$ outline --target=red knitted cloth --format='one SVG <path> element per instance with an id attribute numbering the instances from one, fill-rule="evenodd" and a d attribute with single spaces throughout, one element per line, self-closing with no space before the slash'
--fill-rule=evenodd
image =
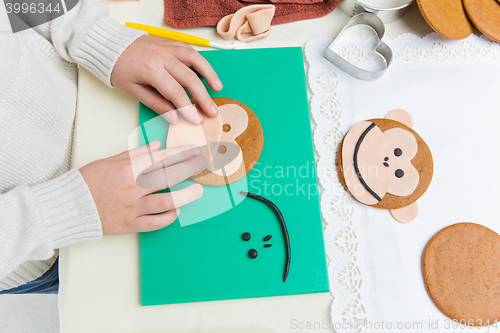
<path id="1" fill-rule="evenodd" d="M 170 25 L 179 28 L 185 28 L 201 26 L 215 26 L 220 19 L 225 16 L 234 13 L 239 9 L 247 5 L 264 3 L 276 5 L 276 11 L 272 23 L 273 25 L 302 20 L 311 19 L 323 16 L 334 10 L 341 0 L 164 0 L 165 8 L 165 22 Z"/>

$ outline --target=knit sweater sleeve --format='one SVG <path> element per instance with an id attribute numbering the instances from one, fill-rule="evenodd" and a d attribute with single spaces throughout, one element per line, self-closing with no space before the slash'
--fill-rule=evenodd
<path id="1" fill-rule="evenodd" d="M 106 85 L 111 86 L 110 77 L 115 63 L 126 48 L 139 37 L 146 34 L 145 32 L 129 28 L 112 19 L 108 15 L 109 9 L 107 4 L 90 0 L 79 0 L 76 6 L 63 15 L 47 23 L 33 28 L 40 34 L 50 41 L 54 46 L 58 54 L 67 61 L 80 64 L 102 80 Z"/>
<path id="2" fill-rule="evenodd" d="M 2 232 L 0 234 L 0 280 L 2 280 L 17 268 L 20 263 L 36 260 L 46 260 L 52 257 L 55 249 L 82 242 L 98 241 L 101 237 L 102 233 L 100 220 L 92 197 L 80 173 L 76 170 L 71 170 L 51 180 L 34 186 L 18 186 L 0 196 L 0 224 Z"/>

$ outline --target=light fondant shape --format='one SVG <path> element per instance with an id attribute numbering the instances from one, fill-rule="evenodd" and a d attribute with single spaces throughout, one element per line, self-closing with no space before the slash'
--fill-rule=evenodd
<path id="1" fill-rule="evenodd" d="M 239 169 L 243 162 L 243 158 L 241 150 L 235 139 L 245 131 L 248 125 L 248 116 L 245 110 L 241 106 L 234 104 L 228 104 L 218 107 L 219 111 L 218 115 L 212 118 L 206 117 L 204 123 L 200 125 L 196 125 L 189 122 L 179 111 L 178 116 L 178 122 L 174 125 L 170 125 L 167 137 L 166 145 L 167 149 L 183 146 L 197 146 L 201 148 L 202 154 L 208 161 L 207 170 L 208 170 L 220 176 L 228 176 L 233 174 Z M 227 132 L 222 129 L 229 128 Z"/>
<path id="2" fill-rule="evenodd" d="M 238 150 L 237 156 L 234 158 L 223 149 L 214 151 L 213 154 L 213 159 L 217 162 L 210 165 L 207 169 L 212 172 L 220 176 L 231 175 L 236 172 L 243 162 L 243 156 L 240 148 L 236 142 L 235 139 L 245 131 L 248 125 L 248 116 L 245 110 L 241 106 L 234 104 L 228 104 L 218 107 L 223 123 L 221 129 L 226 125 L 225 127 L 230 129 L 227 132 L 222 130 L 219 142 L 227 149 L 230 147 L 236 147 Z M 223 165 L 225 169 L 213 167 L 213 166 Z M 226 145 L 223 143 L 231 143 L 235 145 Z"/>
<path id="3" fill-rule="evenodd" d="M 209 166 L 212 164 L 212 155 L 210 142 L 219 142 L 222 134 L 222 118 L 220 114 L 213 118 L 205 117 L 204 123 L 200 125 L 193 124 L 185 118 L 181 112 L 178 112 L 178 122 L 174 125 L 170 125 L 167 137 L 166 148 L 168 149 L 183 146 L 190 146 L 190 145 L 202 147 L 202 156 L 206 158 Z"/>
<path id="4" fill-rule="evenodd" d="M 217 31 L 223 39 L 228 40 L 235 37 L 242 42 L 248 42 L 268 36 L 271 31 L 270 25 L 275 13 L 275 5 L 250 5 L 240 9 L 234 14 L 227 15 L 220 20 L 217 25 Z"/>
<path id="5" fill-rule="evenodd" d="M 419 181 L 419 173 L 411 163 L 411 161 L 417 153 L 418 147 L 416 140 L 412 133 L 400 128 L 394 128 L 384 132 L 385 139 L 389 147 L 389 158 L 388 163 L 391 176 L 390 180 L 390 184 L 387 192 L 399 196 L 408 196 L 417 188 Z M 395 175 L 398 170 L 402 170 L 404 175 L 399 178 Z M 396 149 L 399 149 L 400 155 L 395 153 Z"/>
<path id="6" fill-rule="evenodd" d="M 396 221 L 403 223 L 408 223 L 414 220 L 418 215 L 418 204 L 419 203 L 415 202 L 414 203 L 404 207 L 403 208 L 393 209 L 390 210 L 391 214 Z"/>
<path id="7" fill-rule="evenodd" d="M 405 125 L 411 128 L 413 128 L 414 121 L 413 120 L 412 116 L 406 111 L 402 109 L 394 109 L 387 114 L 385 118 L 394 120 L 404 124 Z"/>

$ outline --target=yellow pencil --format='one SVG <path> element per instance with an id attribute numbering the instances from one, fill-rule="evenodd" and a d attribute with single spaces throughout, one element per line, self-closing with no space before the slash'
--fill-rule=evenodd
<path id="1" fill-rule="evenodd" d="M 192 35 L 175 31 L 142 24 L 126 22 L 125 26 L 135 29 L 144 31 L 148 33 L 148 35 L 154 36 L 171 40 L 180 41 L 188 44 L 207 47 L 212 47 L 222 49 L 238 49 L 245 48 L 247 44 L 237 41 L 232 44 L 223 44 L 212 42 L 206 39 Z"/>

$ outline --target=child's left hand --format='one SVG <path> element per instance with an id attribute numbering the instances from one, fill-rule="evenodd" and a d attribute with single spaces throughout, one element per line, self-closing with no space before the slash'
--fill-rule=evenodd
<path id="1" fill-rule="evenodd" d="M 203 123 L 204 117 L 198 112 L 184 112 L 191 111 L 188 106 L 195 108 L 183 88 L 187 88 L 206 115 L 210 117 L 216 116 L 218 112 L 217 108 L 200 79 L 189 67 L 193 68 L 204 77 L 211 88 L 217 91 L 222 90 L 222 84 L 208 61 L 190 46 L 184 43 L 151 36 L 142 36 L 135 41 L 124 51 L 115 64 L 111 77 L 111 83 L 116 87 L 131 96 L 139 100 L 159 114 L 165 114 L 165 118 L 171 123 L 175 124 L 178 118 L 175 110 L 182 108 L 181 112 L 190 121 L 195 124 Z"/>

